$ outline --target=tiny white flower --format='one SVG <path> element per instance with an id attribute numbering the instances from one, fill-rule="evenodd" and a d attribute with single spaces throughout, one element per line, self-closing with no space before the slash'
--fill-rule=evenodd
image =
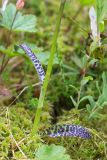
<path id="1" fill-rule="evenodd" d="M 8 0 L 2 0 L 2 4 L 1 11 L 5 11 L 7 4 L 8 4 Z"/>
<path id="2" fill-rule="evenodd" d="M 94 41 L 97 40 L 99 45 L 100 45 L 100 33 L 98 32 L 97 19 L 96 11 L 95 11 L 94 7 L 91 7 L 89 11 L 90 23 L 91 30 L 92 34 L 92 38 Z"/>
<path id="3" fill-rule="evenodd" d="M 98 34 L 97 29 L 97 18 L 96 13 L 94 7 L 91 7 L 89 11 L 90 22 L 91 26 L 92 35 L 94 39 L 96 38 Z"/>

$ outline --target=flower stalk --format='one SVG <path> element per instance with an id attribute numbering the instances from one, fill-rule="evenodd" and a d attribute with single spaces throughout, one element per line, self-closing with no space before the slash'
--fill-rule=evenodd
<path id="1" fill-rule="evenodd" d="M 31 136 L 34 136 L 36 134 L 40 120 L 41 113 L 43 106 L 46 93 L 50 77 L 51 72 L 52 70 L 52 66 L 54 58 L 55 52 L 56 52 L 56 48 L 58 36 L 60 30 L 61 20 L 63 13 L 66 0 L 61 0 L 60 8 L 59 11 L 56 22 L 56 26 L 53 38 L 52 47 L 51 46 L 50 56 L 48 64 L 48 66 L 44 82 L 42 87 L 41 90 L 40 96 L 37 109 L 36 113 L 33 127 L 31 132 Z"/>

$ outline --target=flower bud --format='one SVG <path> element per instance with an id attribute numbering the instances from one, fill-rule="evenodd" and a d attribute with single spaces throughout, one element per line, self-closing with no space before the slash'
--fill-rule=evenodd
<path id="1" fill-rule="evenodd" d="M 23 9 L 23 8 L 25 4 L 25 0 L 17 0 L 16 6 L 17 10 Z"/>

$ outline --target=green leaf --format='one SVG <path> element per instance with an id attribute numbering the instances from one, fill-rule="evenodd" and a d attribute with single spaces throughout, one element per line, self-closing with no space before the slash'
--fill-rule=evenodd
<path id="1" fill-rule="evenodd" d="M 82 85 L 86 85 L 88 82 L 93 80 L 93 77 L 91 76 L 87 76 L 86 78 L 85 76 L 81 82 Z"/>
<path id="2" fill-rule="evenodd" d="M 86 55 L 84 55 L 82 59 L 82 67 L 83 69 L 86 65 L 88 60 L 88 56 Z"/>
<path id="3" fill-rule="evenodd" d="M 7 48 L 5 48 L 5 47 L 0 45 L 0 52 L 3 54 L 5 54 L 9 56 L 10 57 L 18 56 L 18 53 L 14 51 L 12 47 L 11 46 Z"/>
<path id="4" fill-rule="evenodd" d="M 97 41 L 93 41 L 90 46 L 90 52 L 93 53 L 98 46 L 98 42 Z"/>
<path id="5" fill-rule="evenodd" d="M 77 88 L 73 85 L 70 84 L 69 86 L 72 87 L 78 94 L 78 88 Z"/>
<path id="6" fill-rule="evenodd" d="M 105 102 L 105 98 L 102 94 L 101 97 L 100 95 L 96 103 L 97 107 L 101 108 L 99 107 Z"/>
<path id="7" fill-rule="evenodd" d="M 99 25 L 100 32 L 103 32 L 104 30 L 104 21 L 101 21 Z"/>
<path id="8" fill-rule="evenodd" d="M 72 96 L 70 96 L 71 99 L 76 109 L 77 106 L 77 103 L 76 102 Z"/>
<path id="9" fill-rule="evenodd" d="M 99 60 L 94 58 L 90 60 L 89 63 L 92 67 L 95 63 L 99 62 L 97 61 Z"/>
<path id="10" fill-rule="evenodd" d="M 38 160 L 63 160 L 61 159 L 66 160 L 70 160 L 70 156 L 66 154 L 66 152 L 65 148 L 61 146 L 57 146 L 53 144 L 49 146 L 47 145 L 43 145 L 37 150 L 36 154 L 36 158 L 38 158 Z"/>
<path id="11" fill-rule="evenodd" d="M 100 109 L 103 109 L 106 105 L 107 107 L 107 102 L 104 102 L 100 107 Z"/>
<path id="12" fill-rule="evenodd" d="M 89 115 L 89 119 L 98 119 L 102 117 L 102 115 L 97 112 L 94 112 Z"/>
<path id="13" fill-rule="evenodd" d="M 80 0 L 80 3 L 83 5 L 90 5 L 91 3 L 91 5 L 96 1 L 94 0 Z"/>
<path id="14" fill-rule="evenodd" d="M 81 98 L 79 103 L 80 103 L 85 100 L 89 100 L 90 104 L 89 106 L 91 110 L 92 109 L 93 109 L 95 105 L 95 102 L 92 96 L 86 96 L 82 98 Z"/>
<path id="15" fill-rule="evenodd" d="M 11 4 L 9 4 L 4 12 L 2 12 L 2 20 L 1 25 L 6 28 L 13 31 L 17 31 L 22 32 L 20 31 L 27 32 L 35 32 L 36 30 L 35 25 L 36 27 L 36 17 L 33 15 L 22 15 L 22 13 L 21 12 L 17 12 L 15 5 Z"/>
<path id="16" fill-rule="evenodd" d="M 92 105 L 88 104 L 86 106 L 88 112 L 90 113 L 92 110 L 91 106 Z"/>
<path id="17" fill-rule="evenodd" d="M 102 45 L 106 45 L 107 43 L 107 38 L 103 38 L 105 39 L 102 39 Z"/>
<path id="18" fill-rule="evenodd" d="M 107 100 L 107 75 L 104 71 L 102 75 L 103 83 L 103 87 L 102 94 L 105 99 L 106 102 Z"/>
<path id="19" fill-rule="evenodd" d="M 72 60 L 81 70 L 83 66 L 82 65 L 81 59 L 77 56 L 76 55 L 72 57 Z"/>
<path id="20" fill-rule="evenodd" d="M 107 12 L 107 0 L 96 0 L 96 7 L 97 15 L 97 19 L 98 27 L 102 21 L 103 21 L 105 16 Z"/>
<path id="21" fill-rule="evenodd" d="M 101 94 L 100 86 L 99 85 L 98 81 L 96 81 L 96 87 L 98 91 L 99 94 Z"/>

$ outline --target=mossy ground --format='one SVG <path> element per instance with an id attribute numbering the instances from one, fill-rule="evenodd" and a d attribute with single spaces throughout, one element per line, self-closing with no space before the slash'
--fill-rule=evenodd
<path id="1" fill-rule="evenodd" d="M 80 112 L 75 110 L 69 111 L 63 113 L 62 117 L 59 117 L 59 123 L 64 124 L 68 123 L 73 124 L 80 124 L 87 127 L 91 133 L 92 135 L 92 139 L 88 140 L 84 140 L 80 138 L 74 137 L 76 138 L 70 137 L 57 138 L 41 137 L 39 133 L 32 138 L 30 134 L 32 128 L 34 113 L 34 111 L 29 110 L 23 107 L 23 105 L 19 103 L 18 105 L 14 106 L 11 108 L 5 108 L 5 110 L 2 114 L 0 120 L 0 151 L 0 158 L 4 160 L 5 159 L 34 159 L 36 150 L 43 144 L 52 144 L 61 145 L 65 147 L 67 151 L 67 153 L 72 157 L 70 158 L 76 160 L 80 159 L 85 160 L 97 159 L 106 160 L 107 156 L 106 149 L 106 144 L 107 138 L 106 133 L 105 135 L 103 131 L 104 129 L 104 125 L 100 125 L 99 132 L 98 128 L 97 131 L 94 129 L 99 127 L 97 127 L 98 121 L 93 121 L 93 124 L 89 122 L 85 119 L 85 115 L 84 114 L 84 118 L 80 116 Z M 41 132 L 50 125 L 51 127 L 50 120 L 50 116 L 47 114 L 50 113 L 46 111 L 48 118 L 43 118 L 41 121 L 39 131 Z M 104 123 L 99 121 L 99 125 Z"/>

